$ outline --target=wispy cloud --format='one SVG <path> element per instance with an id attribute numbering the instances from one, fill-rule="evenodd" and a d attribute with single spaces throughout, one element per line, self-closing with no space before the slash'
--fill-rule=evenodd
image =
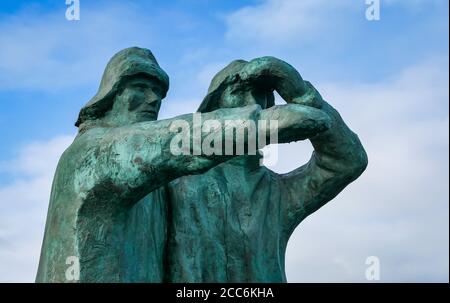
<path id="1" fill-rule="evenodd" d="M 320 32 L 328 30 L 347 15 L 350 11 L 362 7 L 353 1 L 304 0 L 306 1 L 286 0 L 269 0 L 257 5 L 244 7 L 232 13 L 226 17 L 226 21 L 228 28 L 226 37 L 231 40 L 256 41 L 262 44 L 293 43 L 308 43 L 312 37 L 316 36 Z"/>
<path id="2" fill-rule="evenodd" d="M 31 9 L 0 19 L 0 90 L 56 92 L 63 100 L 67 90 L 76 91 L 79 86 L 97 86 L 107 61 L 117 50 L 135 45 L 151 48 L 171 77 L 171 89 L 162 106 L 161 118 L 195 111 L 205 93 L 212 76 L 234 58 L 250 59 L 257 54 L 280 56 L 299 69 L 303 76 L 329 79 L 327 74 L 335 74 L 342 82 L 314 83 L 327 100 L 340 111 L 345 120 L 360 136 L 369 154 L 369 166 L 364 175 L 334 200 L 302 223 L 289 242 L 286 266 L 289 281 L 364 281 L 365 259 L 371 255 L 380 256 L 382 281 L 448 281 L 448 206 L 449 202 L 448 183 L 448 57 L 417 63 L 417 57 L 429 58 L 442 53 L 442 49 L 423 48 L 416 57 L 404 52 L 424 43 L 421 34 L 433 35 L 440 24 L 430 26 L 420 20 L 415 20 L 393 29 L 390 22 L 378 23 L 376 28 L 377 44 L 362 45 L 373 38 L 362 31 L 360 36 L 353 35 L 360 19 L 367 26 L 364 16 L 364 1 L 301 0 L 266 0 L 252 6 L 242 7 L 224 17 L 224 32 L 213 31 L 218 35 L 213 43 L 199 33 L 194 35 L 201 21 L 179 12 L 146 11 L 130 2 L 107 1 L 108 5 L 93 7 L 83 5 L 81 22 L 67 22 L 63 10 L 45 13 Z M 60 154 L 70 143 L 74 136 L 59 136 L 56 130 L 55 139 L 27 144 L 11 159 L 1 159 L 0 173 L 8 176 L 9 183 L 0 186 L 0 281 L 33 281 L 36 272 L 53 174 Z M 289 171 L 307 161 L 312 150 L 308 142 L 280 146 L 278 172 Z M 382 1 L 382 9 L 395 6 L 420 11 L 447 2 L 443 0 L 423 0 L 407 1 Z M 413 28 L 420 21 L 428 30 L 419 31 L 419 37 L 405 35 L 406 28 Z M 390 63 L 399 61 L 410 67 L 400 71 Z M 386 78 L 380 71 L 393 71 Z M 352 68 L 365 70 L 357 75 Z M 371 62 L 371 71 L 364 62 Z"/>
<path id="3" fill-rule="evenodd" d="M 257 42 L 261 45 L 282 44 L 282 46 L 295 45 L 308 45 L 313 41 L 317 44 L 325 36 L 330 39 L 329 33 L 341 35 L 349 35 L 357 28 L 348 25 L 365 19 L 365 10 L 369 7 L 364 0 L 357 1 L 353 0 L 341 0 L 337 1 L 327 0 L 267 0 L 254 5 L 246 6 L 225 16 L 227 27 L 226 37 L 231 41 L 247 42 Z M 382 10 L 389 7 L 399 7 L 403 9 L 416 10 L 433 8 L 439 5 L 446 5 L 444 0 L 434 0 L 430 1 L 420 0 L 403 1 L 399 0 L 380 1 Z"/>
<path id="4" fill-rule="evenodd" d="M 140 44 L 148 45 L 155 42 L 157 35 L 151 25 L 151 19 L 131 5 L 114 4 L 97 7 L 83 7 L 82 14 L 82 20 L 69 22 L 65 18 L 65 9 L 63 5 L 60 11 L 55 11 L 43 14 L 39 11 L 27 10 L 17 15 L 7 16 L 0 21 L 0 85 L 0 89 L 27 89 L 41 91 L 53 91 L 93 83 L 98 83 L 107 60 L 117 51 L 123 48 Z M 146 23 L 148 26 L 139 26 Z"/>
<path id="5" fill-rule="evenodd" d="M 339 109 L 344 118 L 359 135 L 367 150 L 370 159 L 369 168 L 362 176 L 338 197 L 302 223 L 289 242 L 286 266 L 288 277 L 290 282 L 331 281 L 365 281 L 365 258 L 374 254 L 381 259 L 382 281 L 448 281 L 448 113 L 448 90 L 447 73 L 441 69 L 442 61 L 432 61 L 412 67 L 399 74 L 374 84 L 320 83 L 315 84 L 331 104 Z M 52 177 L 60 154 L 73 141 L 73 136 L 61 136 L 47 142 L 38 142 L 27 145 L 5 165 L 16 181 L 0 189 L 0 278 L 4 281 L 33 281 L 39 256 Z M 306 162 L 312 149 L 307 142 L 281 146 L 277 171 L 284 173 Z M 181 101 L 167 105 L 162 118 L 196 110 L 197 100 Z"/>
<path id="6" fill-rule="evenodd" d="M 446 59 L 419 64 L 376 84 L 318 83 L 317 87 L 329 101 L 339 110 L 346 121 L 359 135 L 369 155 L 369 168 L 359 179 L 335 199 L 301 224 L 292 237 L 287 254 L 287 274 L 291 282 L 322 281 L 334 282 L 351 281 L 365 281 L 366 257 L 374 255 L 381 259 L 381 282 L 432 281 L 448 282 L 449 208 L 449 188 L 448 155 L 449 151 L 448 82 L 448 70 L 441 68 L 449 63 Z M 298 152 L 305 151 L 305 144 L 298 146 L 292 144 L 280 149 L 281 160 L 278 169 L 285 172 L 291 169 L 293 159 L 298 159 Z"/>
<path id="7" fill-rule="evenodd" d="M 60 136 L 46 142 L 35 142 L 24 146 L 22 150 L 18 152 L 17 156 L 3 165 L 3 173 L 9 173 L 14 181 L 0 188 L 0 282 L 32 282 L 36 274 L 45 223 L 47 209 L 53 175 L 59 158 L 62 153 L 70 144 L 73 140 L 74 136 Z"/>

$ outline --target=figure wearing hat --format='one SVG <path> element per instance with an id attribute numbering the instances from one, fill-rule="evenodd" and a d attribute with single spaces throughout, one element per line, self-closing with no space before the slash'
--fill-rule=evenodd
<path id="1" fill-rule="evenodd" d="M 166 239 L 166 211 L 164 201 L 159 188 L 172 180 L 185 175 L 201 173 L 228 159 L 232 156 L 182 155 L 174 156 L 170 148 L 170 143 L 176 134 L 169 131 L 171 124 L 181 119 L 192 125 L 192 113 L 171 119 L 156 121 L 161 102 L 166 95 L 169 85 L 168 75 L 160 68 L 150 50 L 133 47 L 121 51 L 112 58 L 105 69 L 98 92 L 80 112 L 76 125 L 80 129 L 74 141 L 60 158 L 53 182 L 42 249 L 36 282 L 127 282 L 132 281 L 161 282 L 163 278 L 163 258 Z M 263 110 L 258 106 L 223 110 L 202 114 L 202 118 L 221 121 L 233 119 L 272 119 L 276 113 L 282 112 L 289 117 L 283 120 L 279 129 L 280 133 L 290 133 L 289 129 L 293 127 L 304 129 L 303 136 L 328 129 L 329 117 L 318 110 L 310 111 L 299 105 L 280 108 L 275 111 Z M 133 206 L 146 199 L 146 207 L 140 209 L 147 223 L 141 227 L 148 237 L 143 243 L 129 228 L 130 215 L 140 215 Z M 135 251 L 146 251 L 145 256 L 141 256 Z M 298 136 L 294 134 L 288 140 L 296 140 Z M 222 137 L 223 128 L 216 133 Z"/>
<path id="2" fill-rule="evenodd" d="M 200 175 L 182 177 L 171 182 L 168 187 L 169 217 L 167 256 L 167 281 L 178 282 L 286 282 L 285 265 L 285 254 L 288 241 L 295 228 L 307 217 L 332 199 L 366 169 L 367 156 L 357 136 L 346 125 L 336 110 L 326 102 L 309 82 L 303 80 L 299 73 L 289 64 L 273 57 L 261 57 L 251 61 L 237 60 L 229 64 L 214 77 L 199 110 L 203 113 L 223 108 L 234 108 L 258 103 L 264 109 L 274 106 L 274 89 L 288 103 L 299 104 L 326 112 L 331 119 L 331 126 L 327 131 L 314 134 L 308 137 L 314 148 L 314 152 L 309 162 L 287 174 L 277 174 L 264 166 L 260 166 L 260 154 L 245 155 L 231 159 Z"/>

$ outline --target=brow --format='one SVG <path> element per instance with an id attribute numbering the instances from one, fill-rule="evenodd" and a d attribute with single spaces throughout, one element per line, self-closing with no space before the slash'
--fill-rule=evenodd
<path id="1" fill-rule="evenodd" d="M 130 82 L 129 81 L 129 85 L 136 86 L 143 86 L 150 87 L 152 85 L 151 82 L 152 81 L 141 79 L 143 80 L 138 79 L 140 80 L 134 80 Z"/>

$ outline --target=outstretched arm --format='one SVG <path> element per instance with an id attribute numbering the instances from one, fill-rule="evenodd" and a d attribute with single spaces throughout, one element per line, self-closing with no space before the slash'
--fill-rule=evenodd
<path id="1" fill-rule="evenodd" d="M 331 117 L 331 127 L 326 131 L 310 138 L 314 151 L 310 161 L 305 165 L 287 174 L 281 175 L 281 183 L 286 201 L 286 210 L 287 222 L 286 231 L 289 236 L 298 224 L 307 216 L 315 211 L 332 199 L 350 183 L 360 176 L 365 169 L 368 162 L 366 153 L 357 135 L 349 129 L 337 111 L 325 101 L 310 83 L 305 81 L 308 90 L 303 96 L 294 98 L 292 102 L 302 104 L 305 99 L 310 104 L 314 104 Z"/>
<path id="2" fill-rule="evenodd" d="M 188 137 L 189 145 L 192 149 L 196 139 L 192 135 L 194 125 L 193 120 L 193 115 L 189 114 L 171 119 L 158 121 L 136 123 L 128 126 L 109 129 L 95 140 L 95 129 L 80 136 L 92 136 L 88 140 L 91 147 L 87 149 L 84 162 L 91 163 L 77 170 L 76 181 L 80 191 L 88 195 L 102 196 L 104 199 L 126 203 L 133 203 L 143 198 L 146 194 L 178 177 L 185 175 L 201 173 L 224 161 L 230 159 L 231 155 L 205 155 L 201 150 L 199 154 L 191 152 L 174 156 L 171 146 L 172 140 L 177 134 L 170 131 L 171 125 L 180 121 L 187 123 L 192 133 Z M 201 114 L 202 120 L 218 120 L 221 126 L 213 132 L 213 136 L 217 136 L 222 140 L 226 131 L 227 125 L 224 121 L 231 120 L 250 120 L 255 122 L 261 119 L 266 121 L 277 119 L 279 128 L 279 138 L 284 142 L 304 139 L 315 133 L 327 130 L 330 122 L 326 114 L 319 110 L 300 105 L 292 104 L 276 107 L 262 111 L 259 106 L 255 105 L 243 108 L 223 109 L 208 113 Z M 200 131 L 202 141 L 207 134 Z M 233 135 L 233 145 L 236 146 L 236 139 Z M 264 135 L 269 136 L 269 131 Z M 112 194 L 116 199 L 111 199 Z"/>

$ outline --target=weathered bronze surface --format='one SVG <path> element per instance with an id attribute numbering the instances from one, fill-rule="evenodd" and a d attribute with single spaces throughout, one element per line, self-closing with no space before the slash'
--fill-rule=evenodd
<path id="1" fill-rule="evenodd" d="M 285 282 L 284 255 L 288 239 L 295 228 L 303 219 L 329 201 L 363 172 L 367 164 L 367 157 L 357 136 L 348 129 L 337 112 L 323 100 L 311 84 L 303 80 L 293 67 L 273 57 L 258 58 L 249 62 L 234 61 L 214 77 L 207 95 L 200 107 L 201 120 L 219 120 L 221 127 L 212 134 L 220 139 L 224 138 L 229 120 L 266 121 L 277 120 L 279 143 L 309 139 L 314 147 L 314 154 L 308 163 L 288 174 L 279 175 L 259 165 L 259 157 L 246 148 L 245 155 L 208 154 L 191 152 L 197 142 L 195 136 L 189 136 L 189 152 L 175 156 L 170 143 L 179 135 L 170 131 L 172 124 L 181 120 L 186 121 L 191 128 L 195 128 L 194 113 L 165 120 L 157 120 L 158 112 L 169 86 L 169 79 L 149 50 L 134 47 L 123 50 L 114 56 L 107 65 L 98 92 L 81 111 L 77 123 L 79 134 L 60 159 L 53 183 L 37 278 L 36 282 L 261 282 Z M 68 257 L 79 259 L 79 277 L 75 280 L 67 279 Z M 273 95 L 275 89 L 288 104 L 274 107 Z M 269 139 L 269 132 L 257 131 L 257 135 Z M 233 137 L 234 149 L 242 142 Z M 208 135 L 201 132 L 201 141 Z"/>

